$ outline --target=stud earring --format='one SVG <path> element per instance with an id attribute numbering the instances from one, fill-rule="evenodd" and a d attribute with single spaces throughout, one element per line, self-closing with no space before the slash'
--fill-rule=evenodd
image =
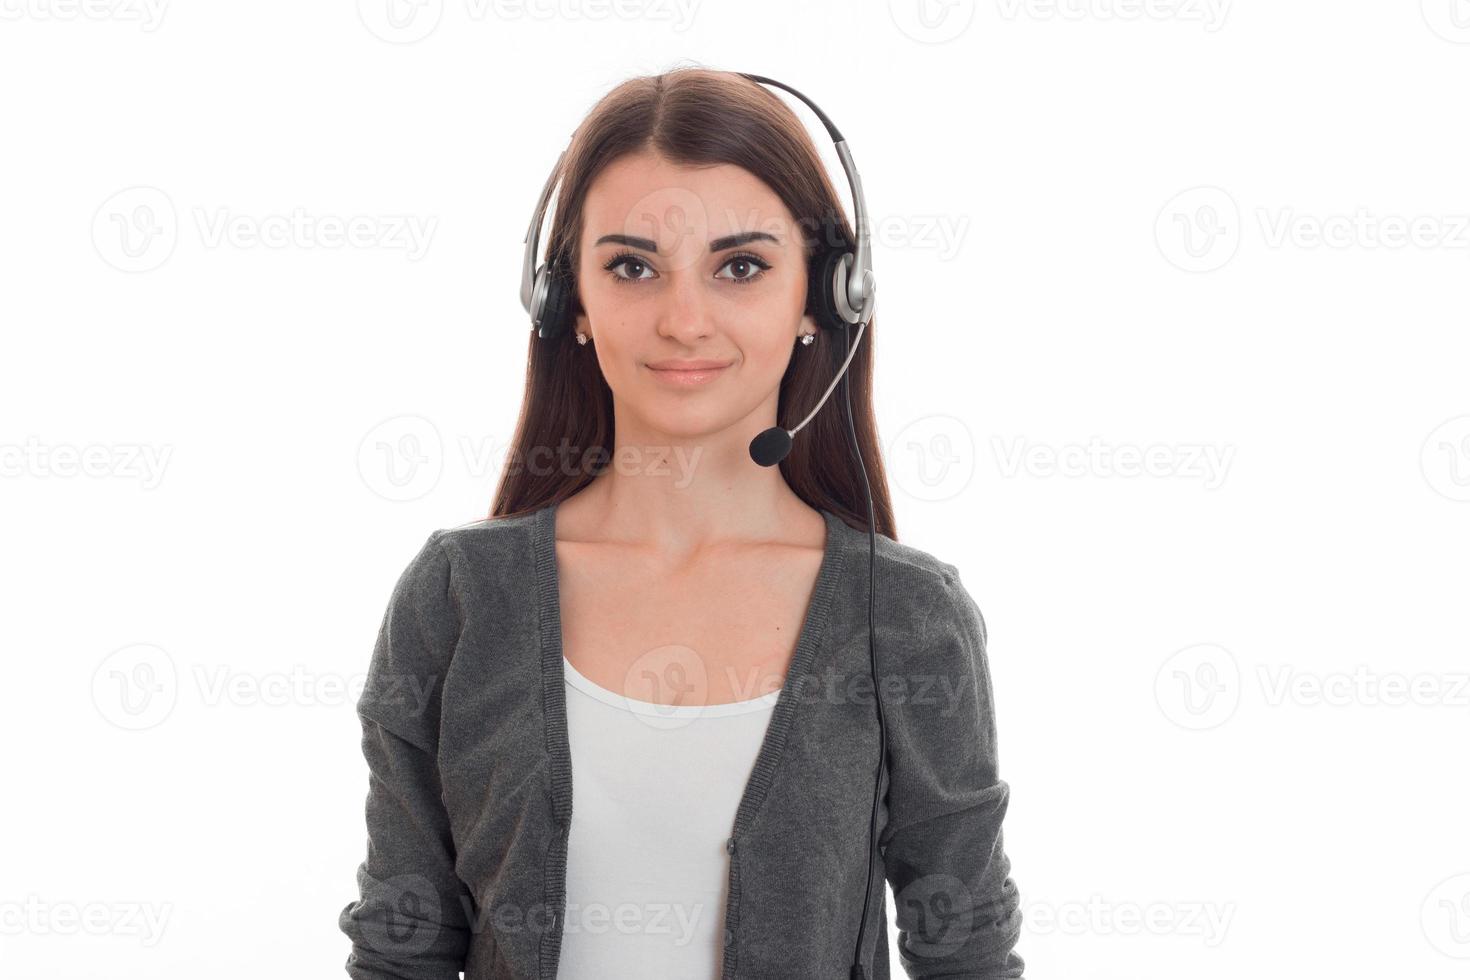
<path id="1" fill-rule="evenodd" d="M 588 335 L 578 332 L 577 335 L 577 343 L 580 345 L 585 346 L 589 340 Z"/>
<path id="2" fill-rule="evenodd" d="M 809 345 L 813 343 L 815 339 L 815 335 L 812 333 L 808 333 L 801 336 L 801 343 L 804 345 Z"/>

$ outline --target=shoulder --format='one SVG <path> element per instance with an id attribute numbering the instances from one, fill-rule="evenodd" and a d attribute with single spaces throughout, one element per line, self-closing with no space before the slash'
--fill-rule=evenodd
<path id="1" fill-rule="evenodd" d="M 479 519 L 451 527 L 435 530 L 430 537 L 430 544 L 436 543 L 456 560 L 480 560 L 525 557 L 533 546 L 537 519 L 540 515 L 540 510 L 513 515 Z"/>
<path id="2" fill-rule="evenodd" d="M 968 637 L 983 646 L 987 638 L 985 622 L 978 603 L 963 581 L 959 567 L 945 556 L 910 544 L 899 542 L 880 534 L 876 536 L 875 571 L 880 596 L 886 595 L 895 601 L 896 611 L 917 637 L 958 639 Z M 867 551 L 867 532 L 854 531 L 860 538 L 854 555 L 855 565 L 849 567 L 847 574 L 866 577 Z"/>
<path id="3" fill-rule="evenodd" d="M 935 588 L 949 584 L 958 580 L 958 570 L 956 566 L 935 554 L 910 544 L 897 541 L 880 534 L 876 536 L 876 558 L 882 568 L 898 582 L 903 582 Z M 865 532 L 857 532 L 865 537 Z"/>
<path id="4" fill-rule="evenodd" d="M 472 595 L 483 595 L 483 589 L 493 581 L 512 581 L 530 574 L 535 560 L 534 513 L 482 519 L 432 530 L 408 559 L 393 589 L 392 607 L 412 607 L 421 614 L 457 612 L 460 604 Z"/>
<path id="5" fill-rule="evenodd" d="M 453 586 L 469 586 L 505 576 L 507 572 L 520 576 L 529 575 L 536 557 L 536 511 L 516 515 L 479 519 L 454 526 L 434 529 L 409 561 L 404 577 L 435 579 Z"/>

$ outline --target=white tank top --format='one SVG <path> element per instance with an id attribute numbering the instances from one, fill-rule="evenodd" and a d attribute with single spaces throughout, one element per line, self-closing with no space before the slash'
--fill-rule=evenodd
<path id="1" fill-rule="evenodd" d="M 736 810 L 770 721 L 779 690 L 748 700 L 708 706 L 671 706 L 633 699 L 595 684 L 563 657 L 573 792 L 572 819 L 568 842 L 565 923 L 557 975 L 560 980 L 720 980 L 729 859 L 725 845 L 733 829 Z"/>

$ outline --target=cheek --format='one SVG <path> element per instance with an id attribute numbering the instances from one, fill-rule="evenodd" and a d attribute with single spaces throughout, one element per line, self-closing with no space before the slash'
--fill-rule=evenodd
<path id="1" fill-rule="evenodd" d="M 790 329 L 793 334 L 805 310 L 807 286 L 805 276 L 793 274 L 787 266 L 766 272 L 760 279 L 747 285 L 728 285 L 718 294 L 722 297 L 721 309 L 727 310 L 730 317 L 759 322 L 769 329 Z"/>
<path id="2" fill-rule="evenodd" d="M 652 291 L 643 286 L 624 284 L 614 281 L 613 274 L 600 269 L 596 269 L 588 274 L 591 278 L 580 279 L 579 293 L 584 311 L 595 320 L 612 324 L 622 321 L 641 321 L 655 315 L 657 304 Z"/>
<path id="3" fill-rule="evenodd" d="M 611 299 L 611 284 L 607 283 L 605 278 L 606 274 L 601 269 L 582 270 L 577 277 L 577 293 L 585 312 L 595 313 Z"/>
<path id="4" fill-rule="evenodd" d="M 778 326 L 773 320 L 754 322 L 734 336 L 748 366 L 758 371 L 771 373 L 778 376 L 784 371 L 797 345 L 794 323 L 789 325 L 783 322 Z"/>

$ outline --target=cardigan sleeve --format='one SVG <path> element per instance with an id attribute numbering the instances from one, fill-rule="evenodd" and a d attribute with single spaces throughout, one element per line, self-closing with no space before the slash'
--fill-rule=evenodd
<path id="1" fill-rule="evenodd" d="M 885 871 L 894 891 L 900 961 L 910 980 L 1016 980 L 1024 977 L 1024 961 L 1014 950 L 1020 931 L 1019 896 L 1003 846 L 1002 826 L 1010 790 L 998 773 L 997 739 L 984 618 L 952 565 L 944 564 L 945 573 L 918 632 L 921 654 L 908 660 L 901 699 L 884 713 L 900 716 L 889 722 L 889 820 L 880 839 Z"/>
<path id="2" fill-rule="evenodd" d="M 357 710 L 362 730 L 361 747 L 370 772 L 366 802 L 367 853 L 356 874 L 360 898 L 340 911 L 338 925 L 353 941 L 345 969 L 352 980 L 457 980 L 469 950 L 471 903 L 468 890 L 455 871 L 455 852 L 436 761 L 441 687 L 460 626 L 449 591 L 449 562 L 436 530 L 397 580 L 382 622 Z"/>

